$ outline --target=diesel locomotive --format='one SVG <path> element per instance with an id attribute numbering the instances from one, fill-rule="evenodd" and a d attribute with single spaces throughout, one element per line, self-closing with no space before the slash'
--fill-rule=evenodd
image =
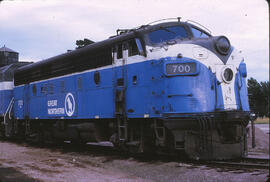
<path id="1" fill-rule="evenodd" d="M 1 110 L 0 131 L 3 137 L 13 137 L 43 141 L 70 141 L 74 143 L 80 143 L 110 141 L 115 147 L 132 152 L 141 152 L 184 153 L 194 159 L 228 159 L 242 157 L 247 155 L 247 136 L 246 129 L 249 119 L 249 108 L 246 81 L 247 74 L 246 65 L 240 51 L 234 48 L 226 36 L 213 36 L 206 28 L 191 21 L 182 21 L 178 18 L 173 20 L 160 21 L 133 29 L 117 30 L 117 34 L 103 41 L 93 43 L 85 47 L 44 60 L 16 68 L 14 75 L 14 80 L 9 80 L 11 93 L 7 94 L 5 87 L 0 87 Z"/>

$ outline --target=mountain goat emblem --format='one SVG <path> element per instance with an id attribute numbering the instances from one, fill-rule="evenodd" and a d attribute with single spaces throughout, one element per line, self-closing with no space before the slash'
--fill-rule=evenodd
<path id="1" fill-rule="evenodd" d="M 74 95 L 73 97 L 72 93 L 68 93 L 65 98 L 65 111 L 68 116 L 72 116 L 74 114 L 75 108 L 75 104 Z"/>

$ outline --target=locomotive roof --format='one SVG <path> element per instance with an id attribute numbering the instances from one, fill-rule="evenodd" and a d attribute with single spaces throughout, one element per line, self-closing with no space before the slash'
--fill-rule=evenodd
<path id="1" fill-rule="evenodd" d="M 29 64 L 31 64 L 31 62 L 18 62 L 16 63 L 11 64 L 1 67 L 0 68 L 0 82 L 7 81 L 13 81 L 13 74 L 15 70 L 22 66 Z"/>
<path id="2" fill-rule="evenodd" d="M 20 68 L 18 71 L 22 71 L 28 69 L 33 68 L 33 69 L 43 65 L 49 64 L 51 62 L 58 61 L 56 60 L 64 59 L 67 57 L 76 57 L 76 55 L 84 54 L 91 50 L 94 50 L 99 48 L 102 47 L 110 46 L 119 42 L 139 36 L 147 32 L 152 31 L 161 27 L 171 26 L 176 25 L 183 24 L 187 24 L 189 23 L 181 22 L 169 22 L 165 23 L 162 23 L 154 25 L 143 25 L 137 29 L 130 29 L 129 32 L 114 36 L 108 39 L 106 39 L 102 41 L 93 43 L 82 48 L 65 53 L 60 55 L 43 60 Z"/>
<path id="3" fill-rule="evenodd" d="M 137 37 L 141 37 L 145 34 L 149 32 L 153 31 L 162 27 L 174 26 L 178 25 L 189 26 L 190 24 L 186 22 L 175 21 L 173 22 L 169 22 L 161 23 L 153 25 L 144 25 L 138 28 L 131 29 L 119 35 L 114 36 L 102 41 L 93 43 L 82 48 L 75 50 L 53 57 L 44 60 L 28 65 L 21 67 L 15 71 L 15 85 L 23 84 L 43 79 L 47 79 L 45 77 L 41 78 L 41 76 L 34 79 L 35 75 L 33 74 L 39 74 L 43 71 L 52 69 L 53 67 L 57 67 L 56 64 L 58 64 L 58 70 L 60 66 L 69 66 L 68 70 L 73 68 L 72 67 L 76 61 L 81 61 L 90 55 L 102 50 L 109 49 L 111 50 L 112 46 L 123 41 L 131 39 Z M 16 78 L 21 79 L 19 78 L 27 77 L 25 78 L 29 77 L 29 81 L 25 81 L 19 80 L 21 81 L 16 82 Z M 64 72 L 53 75 L 58 76 L 64 75 L 67 73 Z M 72 72 L 80 71 L 74 67 Z M 46 74 L 50 74 L 48 70 Z M 70 65 L 72 62 L 72 66 Z M 18 76 L 16 77 L 16 73 Z"/>

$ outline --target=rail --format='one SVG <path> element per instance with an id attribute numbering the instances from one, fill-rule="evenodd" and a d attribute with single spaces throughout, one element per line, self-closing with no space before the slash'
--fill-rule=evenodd
<path id="1" fill-rule="evenodd" d="M 207 164 L 219 166 L 231 167 L 239 169 L 240 168 L 246 168 L 263 169 L 270 169 L 269 162 L 270 160 L 266 158 L 265 159 L 261 158 L 243 158 L 238 160 L 233 160 L 215 161 L 211 161 L 207 162 Z"/>

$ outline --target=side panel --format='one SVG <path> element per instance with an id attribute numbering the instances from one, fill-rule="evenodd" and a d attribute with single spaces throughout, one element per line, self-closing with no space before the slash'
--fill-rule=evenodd
<path id="1" fill-rule="evenodd" d="M 151 88 L 152 81 L 151 81 L 155 74 L 154 73 L 159 70 L 152 68 L 151 65 L 151 61 L 145 61 L 147 62 L 140 63 L 136 63 L 131 65 L 127 65 L 127 69 L 126 88 L 127 86 L 126 93 L 126 112 L 129 118 L 137 118 L 150 117 L 152 111 L 150 109 L 151 106 L 150 101 L 153 95 L 150 93 L 158 90 L 155 88 L 159 85 L 154 86 Z M 158 99 L 157 97 L 155 102 L 159 102 L 159 97 Z M 154 102 L 153 105 L 155 104 Z"/>
<path id="2" fill-rule="evenodd" d="M 85 110 L 84 115 L 85 118 L 114 118 L 114 95 L 113 82 L 114 74 L 112 68 L 108 68 L 110 69 L 106 69 L 98 71 L 100 75 L 100 81 L 97 85 L 94 80 L 95 80 L 94 75 L 96 71 L 90 72 L 89 77 L 89 79 L 86 84 L 87 89 L 86 90 L 83 97 L 84 105 Z"/>
<path id="3" fill-rule="evenodd" d="M 105 69 L 103 70 L 93 71 L 64 77 L 30 84 L 30 119 L 77 119 L 110 118 L 114 117 L 113 104 L 112 69 Z M 99 77 L 100 79 L 98 83 L 95 83 L 94 78 L 95 72 L 99 72 Z M 33 92 L 34 89 L 36 93 Z"/>

